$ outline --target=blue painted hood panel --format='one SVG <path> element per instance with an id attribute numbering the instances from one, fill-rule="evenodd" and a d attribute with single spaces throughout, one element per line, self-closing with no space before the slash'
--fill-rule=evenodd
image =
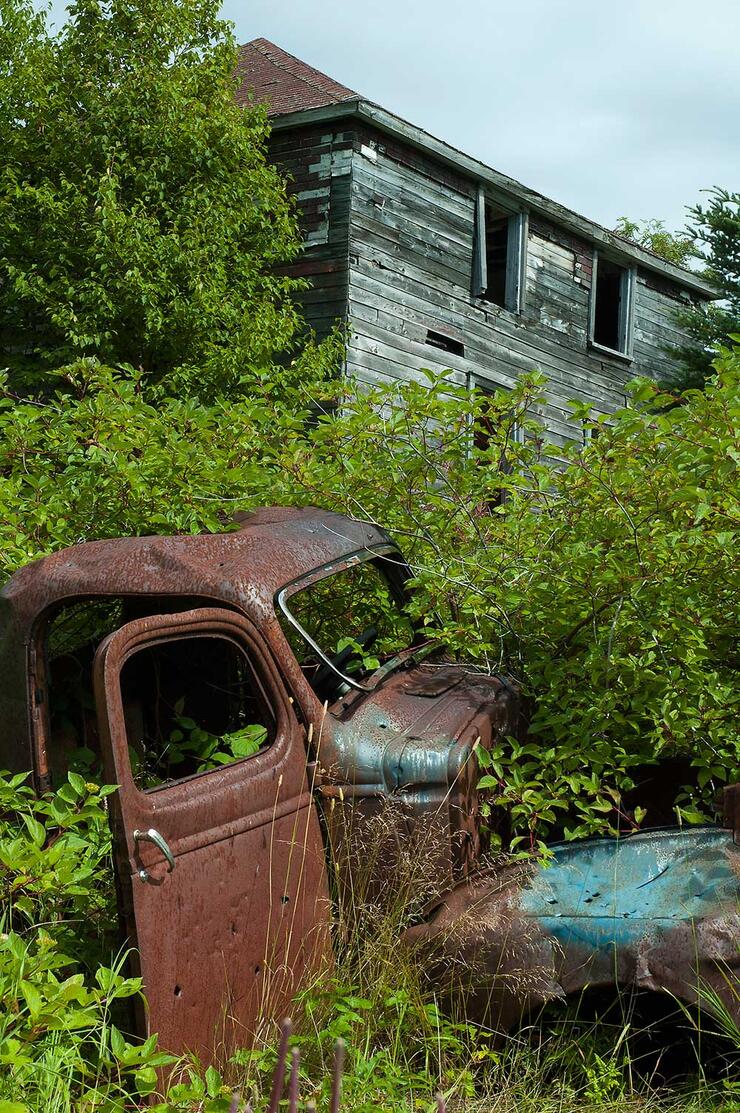
<path id="1" fill-rule="evenodd" d="M 426 922 L 408 930 L 408 938 L 431 946 L 442 960 L 435 973 L 450 971 L 450 996 L 465 994 L 467 1010 L 503 1033 L 531 1009 L 599 985 L 668 992 L 693 1004 L 706 1001 L 708 989 L 740 1024 L 740 846 L 734 844 L 732 831 L 718 828 L 646 831 L 620 839 L 597 839 L 554 846 L 551 863 L 500 864 L 456 886 L 435 906 Z"/>

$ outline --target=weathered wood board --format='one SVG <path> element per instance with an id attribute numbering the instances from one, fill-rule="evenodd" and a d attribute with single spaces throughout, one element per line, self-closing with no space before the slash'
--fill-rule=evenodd
<path id="1" fill-rule="evenodd" d="M 526 278 L 520 309 L 516 313 L 471 296 L 476 186 L 469 178 L 443 167 L 419 150 L 406 148 L 365 123 L 347 120 L 273 134 L 271 156 L 290 176 L 307 248 L 302 263 L 292 270 L 309 277 L 313 286 L 302 297 L 306 319 L 323 336 L 336 320 L 350 323 L 346 372 L 367 386 L 421 377 L 421 368 L 428 368 L 460 385 L 511 388 L 522 373 L 537 368 L 548 377 L 545 400 L 535 414 L 554 449 L 584 435 L 567 406 L 570 399 L 590 402 L 596 414 L 609 414 L 625 404 L 627 382 L 639 375 L 668 379 L 675 364 L 665 347 L 680 344 L 683 337 L 672 312 L 689 298 L 678 284 L 638 268 L 634 285 L 631 358 L 594 348 L 589 342 L 593 244 L 538 216 L 529 220 L 524 271 Z M 449 352 L 427 343 L 428 330 L 450 338 L 453 347 L 464 346 L 464 352 Z"/>

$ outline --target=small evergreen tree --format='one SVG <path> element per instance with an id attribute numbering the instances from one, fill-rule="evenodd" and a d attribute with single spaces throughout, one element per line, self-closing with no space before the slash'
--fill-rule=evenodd
<path id="1" fill-rule="evenodd" d="M 695 206 L 689 210 L 694 222 L 691 231 L 696 240 L 706 250 L 706 264 L 705 277 L 716 286 L 720 300 L 714 303 L 695 306 L 679 311 L 678 320 L 690 337 L 688 343 L 672 351 L 683 363 L 684 373 L 677 385 L 682 388 L 702 387 L 712 373 L 712 363 L 720 347 L 729 345 L 733 336 L 740 334 L 740 193 L 716 188 L 711 191 L 708 204 Z"/>

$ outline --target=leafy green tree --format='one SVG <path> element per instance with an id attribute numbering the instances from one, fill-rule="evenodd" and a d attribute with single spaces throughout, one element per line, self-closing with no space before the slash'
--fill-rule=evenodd
<path id="1" fill-rule="evenodd" d="M 733 337 L 740 334 L 740 193 L 714 188 L 706 205 L 697 205 L 690 210 L 692 221 L 692 235 L 703 248 L 706 261 L 705 275 L 717 288 L 719 300 L 708 305 L 688 308 L 679 312 L 678 319 L 690 338 L 689 342 L 672 352 L 683 362 L 685 372 L 680 381 L 682 387 L 701 387 L 712 373 L 712 364 L 719 347 L 728 345 Z"/>
<path id="2" fill-rule="evenodd" d="M 692 234 L 672 233 L 667 230 L 663 221 L 655 219 L 644 221 L 633 221 L 626 217 L 619 217 L 614 232 L 651 251 L 666 260 L 679 266 L 685 266 L 694 258 L 702 257 Z"/>
<path id="3" fill-rule="evenodd" d="M 0 0 L 0 364 L 7 364 L 14 389 L 38 388 L 48 371 L 85 356 L 142 371 L 144 384 L 161 383 L 167 391 L 207 397 L 249 389 L 257 382 L 281 383 L 292 373 L 282 354 L 296 349 L 302 325 L 290 296 L 300 283 L 278 272 L 300 249 L 294 214 L 279 176 L 265 159 L 267 120 L 262 107 L 239 108 L 234 101 L 235 44 L 230 26 L 218 18 L 219 0 L 74 0 L 59 35 L 52 35 L 30 0 Z"/>

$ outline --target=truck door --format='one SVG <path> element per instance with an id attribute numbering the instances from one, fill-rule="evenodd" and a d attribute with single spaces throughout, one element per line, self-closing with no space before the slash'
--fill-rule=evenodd
<path id="1" fill-rule="evenodd" d="M 304 733 L 274 664 L 257 631 L 246 618 L 221 609 L 200 609 L 132 621 L 105 639 L 97 650 L 94 668 L 95 699 L 107 778 L 121 787 L 110 800 L 115 852 L 126 931 L 137 955 L 149 1008 L 142 1026 L 147 1034 L 158 1032 L 162 1047 L 174 1052 L 193 1051 L 207 1063 L 252 1040 L 261 1016 L 280 1016 L 303 979 L 328 955 L 329 907 L 323 844 L 308 777 Z"/>

